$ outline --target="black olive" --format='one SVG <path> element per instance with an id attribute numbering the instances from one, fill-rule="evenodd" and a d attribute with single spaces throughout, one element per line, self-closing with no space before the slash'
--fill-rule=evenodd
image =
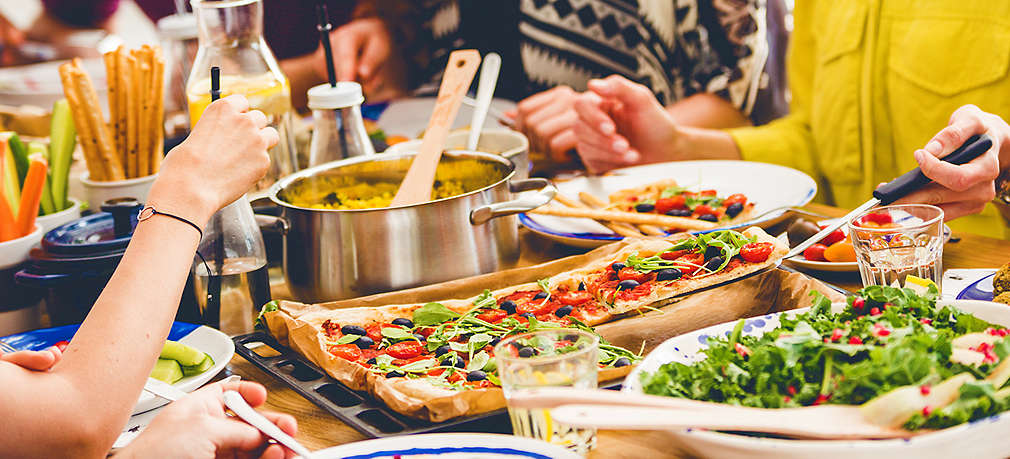
<path id="1" fill-rule="evenodd" d="M 511 344 L 510 345 L 517 350 L 518 350 L 524 347 L 522 344 L 517 341 L 513 341 L 509 343 Z"/>
<path id="2" fill-rule="evenodd" d="M 557 309 L 554 313 L 558 318 L 564 317 L 570 314 L 573 310 L 573 306 L 569 305 L 565 305 Z"/>
<path id="3" fill-rule="evenodd" d="M 535 317 L 534 314 L 527 312 L 526 313 L 518 314 L 522 317 L 524 317 L 528 319 L 531 319 Z"/>
<path id="4" fill-rule="evenodd" d="M 493 347 L 500 343 L 501 339 L 501 337 L 496 337 L 488 344 Z"/>
<path id="5" fill-rule="evenodd" d="M 413 334 L 414 337 L 420 342 L 426 342 L 426 338 L 424 335 L 420 334 Z"/>
<path id="6" fill-rule="evenodd" d="M 655 205 L 654 204 L 646 203 L 640 203 L 635 206 L 635 210 L 638 212 L 643 213 L 651 212 L 655 209 Z"/>
<path id="7" fill-rule="evenodd" d="M 581 280 L 578 286 L 578 291 L 583 291 L 586 289 L 584 281 L 583 283 Z"/>
<path id="8" fill-rule="evenodd" d="M 357 325 L 345 325 L 341 328 L 341 332 L 346 335 L 350 334 L 364 336 L 368 334 L 365 328 Z"/>
<path id="9" fill-rule="evenodd" d="M 487 378 L 487 374 L 483 371 L 479 370 L 472 370 L 467 375 L 467 381 L 479 381 L 483 380 Z"/>
<path id="10" fill-rule="evenodd" d="M 719 218 L 715 215 L 711 214 L 706 214 L 698 217 L 699 220 L 707 221 L 712 222 L 717 222 Z"/>
<path id="11" fill-rule="evenodd" d="M 627 279 L 622 281 L 617 284 L 617 289 L 622 291 L 631 290 L 639 286 L 640 284 L 639 282 L 631 279 Z"/>
<path id="12" fill-rule="evenodd" d="M 621 367 L 630 365 L 631 363 L 630 359 L 626 357 L 621 357 L 614 361 L 613 366 L 616 367 Z"/>
<path id="13" fill-rule="evenodd" d="M 408 328 L 414 328 L 414 324 L 410 319 L 402 318 L 398 318 L 396 319 L 395 319 L 391 322 L 392 324 Z"/>
<path id="14" fill-rule="evenodd" d="M 518 355 L 519 357 L 528 358 L 534 356 L 536 352 L 535 351 L 532 347 L 527 346 L 520 349 L 519 348 Z"/>
<path id="15" fill-rule="evenodd" d="M 544 291 L 540 291 L 532 298 L 535 300 L 537 300 L 546 298 L 548 295 L 548 293 Z"/>
<path id="16" fill-rule="evenodd" d="M 505 300 L 498 306 L 510 315 L 515 314 L 517 305 L 516 303 L 510 300 Z"/>
<path id="17" fill-rule="evenodd" d="M 374 357 L 369 359 L 366 362 L 366 364 L 370 365 L 374 365 L 377 363 L 377 359 Z"/>
<path id="18" fill-rule="evenodd" d="M 574 334 L 570 334 L 563 337 L 563 340 L 573 343 L 577 342 L 579 338 L 579 335 Z"/>
<path id="19" fill-rule="evenodd" d="M 717 256 L 712 258 L 705 263 L 704 267 L 710 271 L 713 271 L 720 267 L 723 264 L 724 260 L 722 257 Z"/>
<path id="20" fill-rule="evenodd" d="M 406 375 L 402 372 L 397 370 L 395 370 L 386 374 L 385 377 L 388 378 L 404 377 Z"/>
<path id="21" fill-rule="evenodd" d="M 685 209 L 673 209 L 665 213 L 669 216 L 682 217 L 688 217 L 692 215 L 692 211 Z"/>
<path id="22" fill-rule="evenodd" d="M 717 246 L 708 246 L 705 251 L 704 256 L 705 260 L 708 260 L 714 257 L 722 255 L 722 248 Z"/>
<path id="23" fill-rule="evenodd" d="M 682 272 L 678 269 L 674 268 L 670 268 L 666 269 L 658 270 L 656 280 L 659 281 L 665 281 L 678 279 L 682 276 Z"/>
<path id="24" fill-rule="evenodd" d="M 452 354 L 451 356 L 443 361 L 443 364 L 447 364 L 461 369 L 465 367 L 464 359 L 456 354 Z"/>
<path id="25" fill-rule="evenodd" d="M 459 337 L 461 340 L 462 341 L 469 341 L 470 337 L 474 334 L 472 333 L 467 333 L 459 335 Z"/>
<path id="26" fill-rule="evenodd" d="M 374 345 L 374 341 L 370 338 L 366 336 L 362 336 L 352 343 L 363 349 L 367 349 Z"/>
<path id="27" fill-rule="evenodd" d="M 616 262 L 611 265 L 612 270 L 616 272 L 618 272 L 627 266 L 624 263 Z"/>
<path id="28" fill-rule="evenodd" d="M 725 212 L 728 216 L 732 218 L 737 216 L 743 211 L 744 205 L 738 202 L 736 203 L 730 204 L 727 208 Z"/>
<path id="29" fill-rule="evenodd" d="M 436 356 L 441 356 L 451 351 L 451 349 L 450 345 L 446 344 L 436 348 L 435 352 Z"/>

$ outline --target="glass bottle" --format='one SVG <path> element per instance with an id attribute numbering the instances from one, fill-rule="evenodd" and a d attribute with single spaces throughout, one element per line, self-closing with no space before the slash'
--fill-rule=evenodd
<path id="1" fill-rule="evenodd" d="M 269 151 L 272 163 L 265 177 L 258 182 L 251 194 L 252 199 L 265 196 L 268 188 L 278 179 L 299 169 L 296 153 L 289 83 L 262 36 L 263 10 L 261 0 L 231 0 L 221 1 L 191 0 L 199 29 L 199 47 L 187 84 L 187 98 L 191 121 L 194 125 L 211 101 L 209 94 L 210 86 L 209 70 L 213 65 L 221 68 L 222 98 L 235 93 L 247 96 L 251 108 L 262 111 L 269 118 L 269 124 L 278 130 L 280 141 Z"/>
<path id="2" fill-rule="evenodd" d="M 339 82 L 334 86 L 323 84 L 311 88 L 308 92 L 308 107 L 313 110 L 314 128 L 310 144 L 309 165 L 313 166 L 324 163 L 364 155 L 374 155 L 375 151 L 364 125 L 360 107 L 364 100 L 361 87 L 357 82 Z"/>
<path id="3" fill-rule="evenodd" d="M 161 18 L 157 23 L 157 29 L 165 57 L 165 131 L 166 147 L 173 146 L 179 143 L 187 136 L 190 126 L 190 120 L 187 108 L 186 83 L 198 48 L 198 29 L 196 16 L 191 13 L 179 13 Z"/>

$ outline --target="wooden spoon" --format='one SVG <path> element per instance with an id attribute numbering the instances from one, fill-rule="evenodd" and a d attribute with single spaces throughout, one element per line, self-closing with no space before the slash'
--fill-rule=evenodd
<path id="1" fill-rule="evenodd" d="M 826 405 L 798 408 L 767 409 L 746 407 L 668 397 L 634 394 L 605 390 L 584 390 L 568 388 L 542 388 L 515 392 L 508 397 L 508 406 L 522 408 L 554 408 L 551 412 L 553 421 L 579 427 L 627 430 L 656 430 L 700 428 L 704 429 L 755 432 L 783 435 L 792 437 L 822 439 L 869 439 L 908 438 L 928 431 L 914 432 L 877 425 L 867 421 L 858 406 L 840 405 Z"/>
<path id="2" fill-rule="evenodd" d="M 426 202 L 430 200 L 435 174 L 450 127 L 455 118 L 462 100 L 474 77 L 481 60 L 479 52 L 475 50 L 458 50 L 450 54 L 433 110 L 420 147 L 390 206 L 395 207 Z"/>

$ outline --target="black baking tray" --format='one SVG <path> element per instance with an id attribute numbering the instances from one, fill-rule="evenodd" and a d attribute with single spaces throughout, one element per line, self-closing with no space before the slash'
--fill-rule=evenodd
<path id="1" fill-rule="evenodd" d="M 511 424 L 505 409 L 434 423 L 405 416 L 392 410 L 366 392 L 354 391 L 332 378 L 311 362 L 293 350 L 280 344 L 266 332 L 260 331 L 233 337 L 236 352 L 257 367 L 276 378 L 308 400 L 368 437 L 377 438 L 409 434 L 444 432 L 479 432 L 512 434 Z M 268 357 L 261 356 L 248 346 L 259 343 L 274 349 L 279 355 Z M 611 389 L 620 388 L 619 384 L 606 388 Z"/>

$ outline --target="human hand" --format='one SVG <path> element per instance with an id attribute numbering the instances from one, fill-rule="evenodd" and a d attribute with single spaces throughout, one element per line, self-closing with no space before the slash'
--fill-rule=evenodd
<path id="1" fill-rule="evenodd" d="M 210 104 L 184 142 L 170 151 L 149 194 L 148 203 L 163 211 L 186 217 L 201 227 L 214 212 L 239 198 L 266 174 L 270 161 L 267 150 L 278 142 L 278 132 L 273 128 L 267 126 L 268 120 L 262 112 L 249 109 L 248 101 L 242 95 L 231 95 Z"/>
<path id="2" fill-rule="evenodd" d="M 578 116 L 574 108 L 579 93 L 567 86 L 558 86 L 529 97 L 519 102 L 516 109 L 505 114 L 515 120 L 515 127 L 529 138 L 532 150 L 547 153 L 554 162 L 568 162 L 568 151 L 575 149 L 577 142 L 574 129 Z"/>
<path id="3" fill-rule="evenodd" d="M 18 64 L 21 58 L 18 50 L 25 39 L 24 33 L 16 27 L 4 16 L 0 14 L 0 66 L 8 66 Z"/>
<path id="4" fill-rule="evenodd" d="M 943 209 L 945 220 L 950 220 L 966 215 L 978 213 L 995 197 L 995 181 L 1010 154 L 1010 126 L 999 116 L 984 112 L 975 105 L 966 105 L 957 109 L 950 118 L 949 125 L 936 134 L 926 145 L 924 149 L 916 150 L 914 155 L 924 175 L 933 180 L 933 182 L 897 201 L 895 204 L 922 203 L 935 205 Z M 938 159 L 951 153 L 975 134 L 989 134 L 994 140 L 994 145 L 984 154 L 964 165 L 955 165 Z"/>
<path id="5" fill-rule="evenodd" d="M 361 83 L 365 94 L 374 99 L 388 99 L 403 94 L 406 86 L 404 64 L 394 47 L 391 34 L 384 21 L 373 16 L 354 20 L 337 28 L 330 33 L 330 40 L 333 54 L 336 77 L 338 81 L 356 81 Z M 320 45 L 315 54 L 314 63 L 317 74 L 322 78 L 326 78 L 327 72 L 324 51 Z"/>
<path id="6" fill-rule="evenodd" d="M 130 458 L 156 457 L 186 459 L 225 457 L 243 458 L 248 457 L 275 458 L 294 457 L 294 453 L 277 445 L 267 443 L 267 439 L 255 428 L 236 418 L 226 417 L 223 396 L 225 390 L 236 390 L 253 407 L 261 405 L 266 401 L 266 390 L 262 385 L 251 382 L 236 381 L 224 383 L 215 383 L 200 389 L 168 405 L 134 441 L 115 457 Z M 288 434 L 294 436 L 297 432 L 297 424 L 294 418 L 285 414 L 263 412 L 262 414 Z"/>
<path id="7" fill-rule="evenodd" d="M 648 88 L 617 75 L 613 75 L 601 80 L 591 80 L 588 85 L 589 91 L 578 96 L 574 106 L 579 118 L 574 127 L 574 133 L 577 139 L 577 150 L 588 171 L 592 173 L 602 173 L 612 169 L 642 163 L 669 160 L 678 138 L 678 128 L 669 114 Z"/>
<path id="8" fill-rule="evenodd" d="M 62 351 L 56 345 L 41 351 L 27 351 L 27 350 L 8 353 L 3 353 L 0 350 L 0 361 L 6 361 L 33 371 L 47 371 L 55 365 L 62 358 Z"/>

